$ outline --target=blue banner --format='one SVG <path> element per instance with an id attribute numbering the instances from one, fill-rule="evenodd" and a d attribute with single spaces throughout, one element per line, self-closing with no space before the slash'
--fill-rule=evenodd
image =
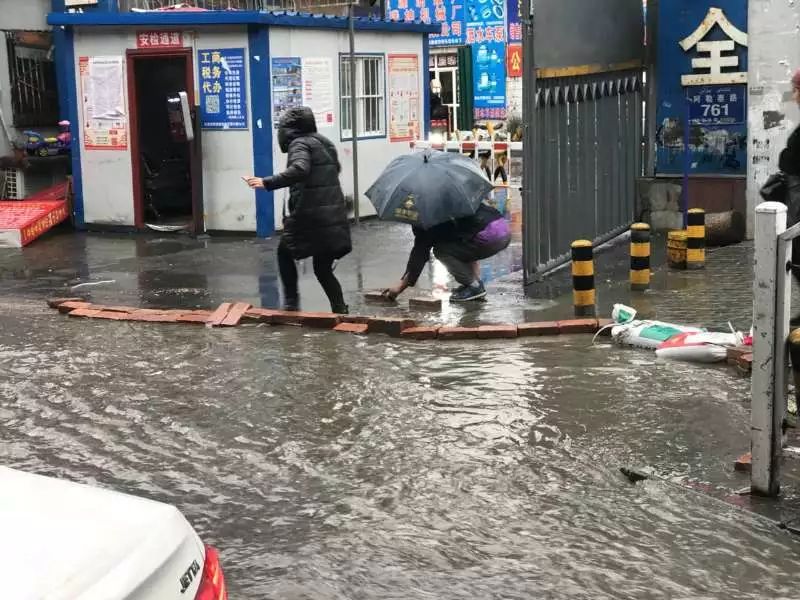
<path id="1" fill-rule="evenodd" d="M 472 45 L 474 110 L 474 118 L 479 119 L 504 119 L 506 115 L 506 66 L 505 62 L 506 42 L 506 4 L 508 0 L 467 0 L 466 13 L 467 19 L 466 42 Z"/>
<path id="2" fill-rule="evenodd" d="M 411 22 L 418 20 L 428 23 L 441 24 L 441 33 L 430 35 L 429 42 L 431 46 L 458 46 L 464 44 L 466 31 L 464 15 L 464 0 L 387 0 L 387 15 L 390 20 L 401 22 Z"/>
<path id="3" fill-rule="evenodd" d="M 520 16 L 522 11 L 522 4 L 521 0 L 508 0 L 507 5 L 507 25 L 508 27 L 507 38 L 510 43 L 522 42 L 523 38 L 522 31 L 522 25 L 520 20 Z"/>
<path id="4" fill-rule="evenodd" d="M 689 174 L 704 174 L 745 175 L 747 162 L 746 90 L 747 56 L 747 0 L 674 0 L 659 4 L 657 119 L 656 149 L 657 153 L 656 174 L 681 175 L 688 162 Z M 689 156 L 687 162 L 684 150 L 684 138 L 688 132 Z M 693 59 L 705 59 L 702 66 L 692 64 Z"/>
<path id="5" fill-rule="evenodd" d="M 245 59 L 245 52 L 243 48 L 235 49 L 198 50 L 198 61 L 200 77 L 200 121 L 202 129 L 235 130 L 248 129 Z"/>

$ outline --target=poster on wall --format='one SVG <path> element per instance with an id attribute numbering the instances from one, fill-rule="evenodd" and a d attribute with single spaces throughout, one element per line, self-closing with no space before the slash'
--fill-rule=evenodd
<path id="1" fill-rule="evenodd" d="M 271 62 L 273 114 L 273 127 L 277 128 L 281 115 L 288 109 L 303 105 L 302 59 L 298 57 L 274 57 Z"/>
<path id="2" fill-rule="evenodd" d="M 662 175 L 681 175 L 686 169 L 689 174 L 718 175 L 746 175 L 747 126 L 746 122 L 747 76 L 747 0 L 677 0 L 667 6 L 665 2 L 659 5 L 660 31 L 657 50 L 659 79 L 657 94 L 656 173 Z M 683 148 L 688 138 L 688 155 Z"/>
<path id="3" fill-rule="evenodd" d="M 389 54 L 388 60 L 390 125 L 389 134 L 390 142 L 409 141 L 418 139 L 420 130 L 420 105 L 419 56 L 410 54 Z"/>
<path id="4" fill-rule="evenodd" d="M 83 145 L 86 150 L 128 150 L 128 120 L 125 101 L 124 68 L 124 58 L 120 56 L 80 57 L 79 62 L 83 118 Z"/>
<path id="5" fill-rule="evenodd" d="M 203 129 L 224 130 L 248 130 L 247 101 L 245 63 L 245 51 L 242 47 L 234 49 L 198 50 L 198 59 L 200 94 L 200 124 Z"/>
<path id="6" fill-rule="evenodd" d="M 430 46 L 456 46 L 464 44 L 466 31 L 464 13 L 464 5 L 466 0 L 387 0 L 386 5 L 387 16 L 390 20 L 398 22 L 410 22 L 419 21 L 441 25 L 441 31 L 437 34 L 430 34 L 429 39 Z"/>
<path id="7" fill-rule="evenodd" d="M 333 69 L 332 59 L 327 57 L 318 58 L 302 58 L 303 104 L 311 109 L 314 113 L 318 127 L 332 127 L 335 122 L 334 116 L 335 104 Z"/>
<path id="8" fill-rule="evenodd" d="M 506 115 L 506 13 L 506 0 L 465 0 L 467 25 L 466 34 L 466 43 L 472 45 L 473 72 L 474 118 L 479 119 L 504 119 Z"/>

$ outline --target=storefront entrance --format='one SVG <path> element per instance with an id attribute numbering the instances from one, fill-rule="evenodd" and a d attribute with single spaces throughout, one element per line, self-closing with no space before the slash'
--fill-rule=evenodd
<path id="1" fill-rule="evenodd" d="M 196 141 L 190 140 L 180 109 L 179 94 L 184 93 L 188 99 L 190 108 L 195 106 L 191 50 L 176 50 L 164 52 L 128 51 L 128 74 L 131 115 L 131 142 L 136 223 L 137 228 L 149 228 L 161 231 L 179 231 L 202 232 L 203 215 L 200 206 L 201 191 L 196 184 L 199 166 L 195 164 L 198 154 Z M 197 131 L 192 122 L 191 130 Z"/>
<path id="2" fill-rule="evenodd" d="M 458 115 L 460 104 L 458 94 L 458 62 L 456 54 L 436 54 L 431 56 L 431 63 L 429 71 L 430 81 L 437 80 L 441 83 L 441 97 L 442 103 L 448 110 L 449 133 L 459 130 Z"/>

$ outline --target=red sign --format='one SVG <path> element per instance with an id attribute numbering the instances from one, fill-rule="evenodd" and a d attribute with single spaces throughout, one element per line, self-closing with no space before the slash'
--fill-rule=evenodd
<path id="1" fill-rule="evenodd" d="M 506 55 L 508 77 L 522 77 L 523 75 L 522 67 L 523 63 L 523 49 L 521 44 L 508 44 Z"/>
<path id="2" fill-rule="evenodd" d="M 177 31 L 143 31 L 137 33 L 137 49 L 147 49 L 154 48 L 158 49 L 167 48 L 182 48 L 184 45 L 182 32 Z"/>

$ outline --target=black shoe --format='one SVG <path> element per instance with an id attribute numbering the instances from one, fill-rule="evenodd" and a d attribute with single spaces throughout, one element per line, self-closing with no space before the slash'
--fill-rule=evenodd
<path id="1" fill-rule="evenodd" d="M 465 287 L 461 290 L 456 292 L 450 297 L 450 301 L 456 303 L 463 303 L 483 299 L 486 295 L 486 291 L 482 282 L 478 281 L 470 286 Z"/>
<path id="2" fill-rule="evenodd" d="M 339 305 L 332 307 L 332 312 L 335 314 L 344 315 L 348 315 L 349 313 L 349 306 L 345 304 L 341 304 L 343 305 Z"/>
<path id="3" fill-rule="evenodd" d="M 284 306 L 283 310 L 289 312 L 298 312 L 300 309 L 300 303 L 299 298 L 287 298 L 284 303 Z"/>

